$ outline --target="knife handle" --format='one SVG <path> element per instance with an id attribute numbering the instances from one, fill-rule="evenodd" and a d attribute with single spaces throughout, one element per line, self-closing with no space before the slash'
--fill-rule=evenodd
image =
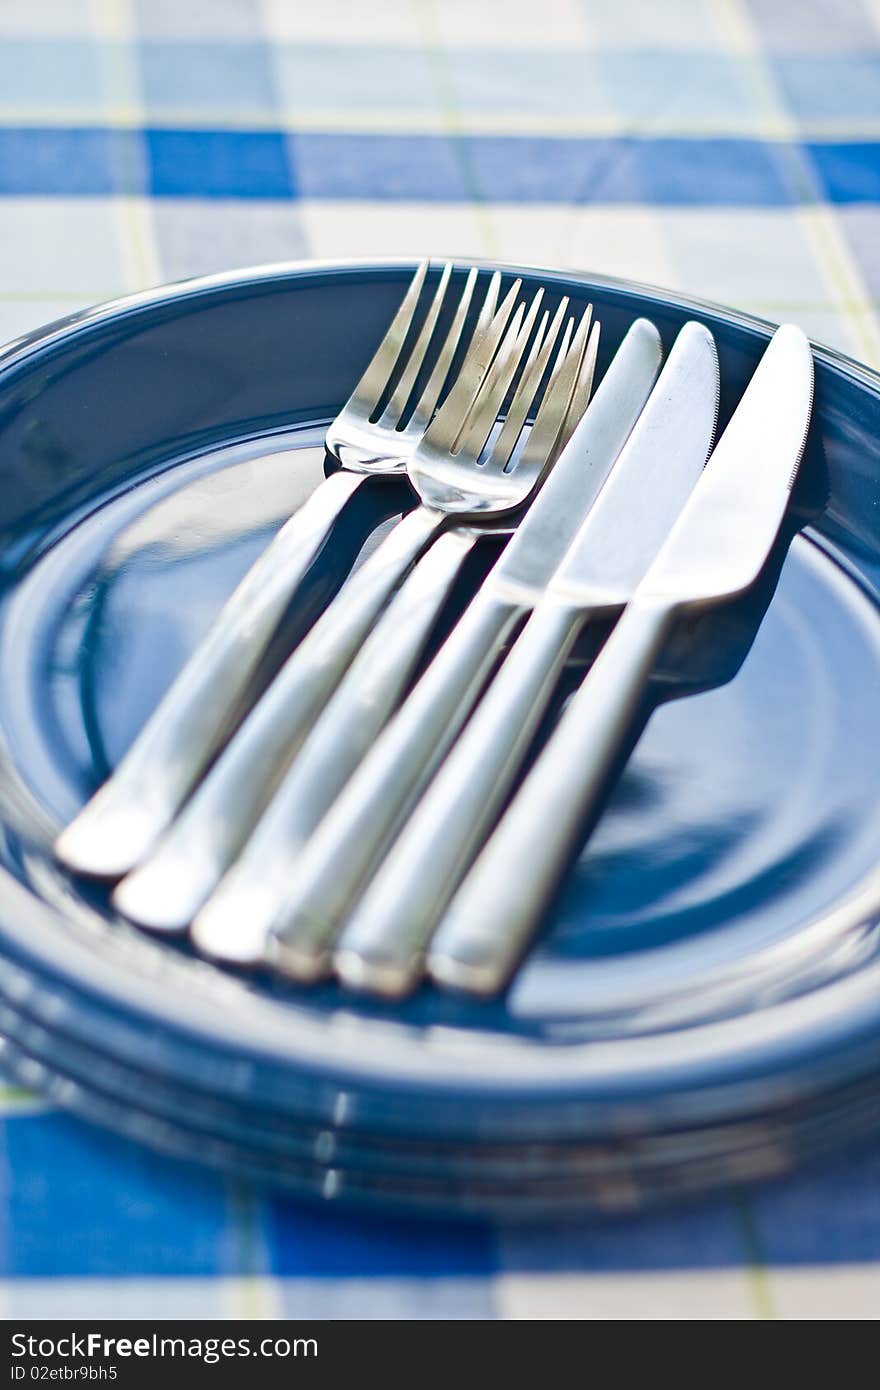
<path id="1" fill-rule="evenodd" d="M 562 876 L 582 828 L 602 792 L 608 774 L 637 713 L 645 687 L 671 621 L 672 606 L 633 603 L 625 611 L 524 782 L 456 894 L 432 942 L 428 963 L 430 973 L 438 982 L 476 994 L 493 994 L 503 987 L 520 958 Z"/>
<path id="2" fill-rule="evenodd" d="M 287 902 L 297 856 L 396 708 L 448 594 L 477 539 L 476 531 L 452 531 L 440 537 L 415 567 L 376 624 L 279 782 L 263 758 L 263 774 L 275 787 L 261 816 L 241 819 L 241 800 L 230 785 L 201 818 L 191 846 L 178 845 L 180 877 L 188 864 L 187 885 L 199 878 L 199 894 L 189 918 L 207 901 L 192 929 L 199 948 L 216 958 L 261 958 L 266 934 Z M 234 842 L 224 843 L 215 831 L 225 806 L 239 824 Z M 198 873 L 200 848 L 213 839 L 213 854 L 208 873 Z M 220 879 L 252 828 L 242 853 L 221 883 Z M 277 719 L 267 721 L 277 744 Z M 167 895 L 161 889 L 155 895 L 161 907 Z M 246 776 L 249 764 L 245 758 L 240 771 Z"/>
<path id="3" fill-rule="evenodd" d="M 350 578 L 301 641 L 223 751 L 153 855 L 119 885 L 114 896 L 115 907 L 144 926 L 171 931 L 184 929 L 214 887 L 258 820 L 271 793 L 370 632 L 390 594 L 441 524 L 441 515 L 421 506 L 403 518 Z"/>
<path id="4" fill-rule="evenodd" d="M 535 610 L 462 734 L 372 880 L 343 934 L 334 959 L 338 975 L 350 986 L 397 997 L 411 991 L 422 977 L 424 952 L 433 929 L 502 806 L 538 728 L 585 615 L 580 610 L 549 599 Z"/>
<path id="5" fill-rule="evenodd" d="M 339 516 L 368 475 L 342 469 L 328 477 L 282 527 L 233 592 L 213 625 L 182 669 L 113 773 L 58 839 L 55 852 L 75 871 L 112 878 L 128 871 L 148 850 L 171 821 L 228 730 L 230 721 L 284 613 Z"/>
<path id="6" fill-rule="evenodd" d="M 285 910 L 276 922 L 266 950 L 277 967 L 296 978 L 313 979 L 329 970 L 331 949 L 340 924 L 371 869 L 433 773 L 475 703 L 504 642 L 524 609 L 485 585 L 476 596 L 406 701 L 393 717 L 326 816 L 297 862 L 295 877 L 290 879 Z"/>

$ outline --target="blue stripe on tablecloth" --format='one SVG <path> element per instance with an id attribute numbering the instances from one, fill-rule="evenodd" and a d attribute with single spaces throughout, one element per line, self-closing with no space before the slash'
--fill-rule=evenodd
<path id="1" fill-rule="evenodd" d="M 287 198 L 295 196 L 297 190 L 284 135 L 277 132 L 201 131 L 163 130 L 144 131 L 150 194 L 156 196 L 195 197 L 234 197 Z"/>
<path id="2" fill-rule="evenodd" d="M 105 195 L 120 192 L 195 198 L 306 198 L 340 200 L 680 205 L 789 206 L 823 197 L 841 203 L 880 201 L 880 142 L 761 142 L 743 139 L 555 138 L 533 137 L 345 134 L 306 132 L 156 129 L 144 130 L 0 128 L 0 194 Z"/>
<path id="3" fill-rule="evenodd" d="M 32 194 L 61 195 L 108 195 L 118 190 L 119 180 L 114 148 L 119 137 L 116 132 L 105 128 L 82 129 L 60 128 L 7 128 L 0 131 L 0 195 Z"/>
<path id="4" fill-rule="evenodd" d="M 880 143 L 840 143 L 818 144 L 811 146 L 811 152 L 827 201 L 840 204 L 880 203 Z"/>
<path id="5" fill-rule="evenodd" d="M 720 203 L 783 205 L 797 200 L 787 183 L 784 168 L 774 147 L 747 140 L 607 139 L 477 136 L 452 140 L 439 136 L 379 137 L 368 135 L 347 136 L 310 133 L 291 137 L 303 196 L 318 198 L 476 200 L 523 203 Z"/>
<path id="6" fill-rule="evenodd" d="M 227 1192 L 223 1181 L 212 1173 L 199 1171 L 92 1127 L 75 1123 L 60 1113 L 5 1117 L 0 1125 L 0 1145 L 4 1174 L 4 1220 L 0 1245 L 0 1278 L 141 1275 L 203 1277 L 229 1275 L 235 1271 L 235 1250 L 231 1239 Z"/>
<path id="7" fill-rule="evenodd" d="M 6 1116 L 0 1123 L 0 1166 L 4 1172 L 5 1222 L 0 1223 L 0 1278 L 111 1277 L 132 1274 L 147 1277 L 223 1277 L 240 1272 L 241 1250 L 236 1248 L 228 1193 L 223 1179 L 57 1113 Z M 304 1276 L 319 1279 L 368 1277 L 490 1279 L 497 1266 L 494 1236 L 487 1226 L 429 1223 L 304 1204 L 268 1194 L 262 1200 L 266 1273 L 286 1278 Z"/>
<path id="8" fill-rule="evenodd" d="M 833 1265 L 877 1262 L 880 1258 L 880 1151 L 875 1141 L 828 1163 L 812 1166 L 788 1176 L 785 1182 L 756 1189 L 750 1199 L 764 1259 L 771 1266 Z"/>
<path id="9" fill-rule="evenodd" d="M 313 1278 L 362 1277 L 366 1275 L 420 1277 L 490 1277 L 496 1268 L 495 1242 L 488 1226 L 438 1222 L 421 1222 L 410 1219 L 354 1214 L 350 1211 L 313 1208 L 280 1198 L 268 1197 L 267 1242 L 271 1272 L 281 1277 L 309 1276 Z"/>

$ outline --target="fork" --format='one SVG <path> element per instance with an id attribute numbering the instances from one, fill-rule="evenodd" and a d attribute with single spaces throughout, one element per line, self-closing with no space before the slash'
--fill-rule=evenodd
<path id="1" fill-rule="evenodd" d="M 284 525 L 229 599 L 210 631 L 187 662 L 114 772 L 55 842 L 57 856 L 75 871 L 116 878 L 140 861 L 171 822 L 229 732 L 272 635 L 338 518 L 364 483 L 377 475 L 401 474 L 433 417 L 460 341 L 477 280 L 476 267 L 470 271 L 427 382 L 411 412 L 406 410 L 420 373 L 426 365 L 452 274 L 451 262 L 445 265 L 412 351 L 403 359 L 428 271 L 428 261 L 421 262 L 387 332 L 348 401 L 328 428 L 324 447 L 341 464 Z M 501 274 L 491 277 L 462 366 L 447 395 L 448 417 L 457 410 L 464 419 L 489 369 L 497 346 L 511 314 L 520 282 L 514 284 L 496 313 Z M 377 414 L 398 370 L 402 368 L 385 407 Z"/>
<path id="2" fill-rule="evenodd" d="M 184 930 L 228 869 L 261 814 L 276 782 L 296 751 L 304 730 L 304 657 L 291 658 L 217 760 L 154 852 L 119 885 L 113 899 L 119 910 L 142 925 L 165 931 Z M 395 707 L 441 607 L 466 558 L 487 527 L 458 525 L 435 543 L 417 565 L 377 624 L 298 756 L 285 782 L 289 844 L 311 830 Z M 581 355 L 582 334 L 572 343 L 574 320 L 568 320 L 534 426 L 534 450 L 546 449 L 552 442 L 546 420 L 564 397 L 568 410 L 554 447 L 560 451 L 589 393 L 595 361 L 597 330 Z M 478 468 L 489 479 L 513 463 L 522 478 L 523 458 L 512 456 L 517 436 L 539 390 L 567 312 L 568 298 L 562 299 L 551 324 L 545 311 L 490 459 Z M 494 389 L 490 376 L 483 390 L 497 400 L 504 357 L 501 351 Z M 523 342 L 529 330 L 528 319 L 518 335 Z"/>
<path id="3" fill-rule="evenodd" d="M 462 422 L 441 419 L 445 404 L 429 433 L 436 451 L 436 430 L 465 437 L 454 463 L 459 482 L 451 501 L 460 506 L 469 490 L 481 508 L 494 489 L 497 509 L 475 526 L 467 524 L 470 513 L 437 518 L 454 522 L 456 527 L 433 546 L 404 585 L 384 623 L 367 644 L 373 654 L 361 652 L 329 711 L 322 710 L 354 652 L 340 650 L 340 622 L 351 625 L 350 584 L 305 638 L 248 717 L 152 855 L 118 886 L 113 901 L 119 910 L 142 925 L 161 930 L 184 930 L 226 871 L 257 822 L 275 786 L 316 720 L 326 729 L 335 726 L 329 752 L 314 769 L 306 798 L 295 820 L 314 814 L 360 759 L 365 724 L 385 722 L 464 559 L 487 526 L 496 531 L 512 485 L 504 466 L 515 462 L 520 497 L 536 486 L 551 450 L 583 404 L 584 364 L 595 355 L 587 352 L 588 315 L 575 335 L 573 321 L 566 326 L 544 398 L 566 407 L 549 425 L 535 420 L 533 452 L 515 458 L 513 452 L 529 408 L 539 390 L 569 302 L 564 298 L 548 331 L 545 312 L 488 462 L 478 462 L 527 342 L 541 299 L 540 290 L 524 322 L 519 309 L 471 411 Z M 394 533 L 367 563 L 384 580 L 386 566 L 382 556 Z M 402 628 L 392 627 L 403 611 L 406 615 Z"/>
<path id="4" fill-rule="evenodd" d="M 511 365 L 499 367 L 495 387 L 487 383 L 464 430 L 472 449 L 470 461 L 462 453 L 442 452 L 442 432 L 431 427 L 416 454 L 412 471 L 421 493 L 438 506 L 453 504 L 455 526 L 416 568 L 363 649 L 265 811 L 245 849 L 195 920 L 192 939 L 206 953 L 225 958 L 251 958 L 287 898 L 290 868 L 297 851 L 307 839 L 395 707 L 427 633 L 462 559 L 487 521 L 525 505 L 573 429 L 592 375 L 598 333 L 590 333 L 591 309 L 587 309 L 575 331 L 572 320 L 563 336 L 553 373 L 528 436 L 516 451 L 531 406 L 538 395 L 552 347 L 567 306 L 563 301 L 550 330 L 530 356 L 485 463 L 476 465 L 506 394 Z M 193 882 L 193 853 L 179 858 L 178 873 Z M 130 904 L 124 883 L 115 900 L 127 912 Z M 214 797 L 215 813 L 221 815 L 230 798 Z M 444 557 L 437 554 L 444 540 L 450 543 Z M 527 322 L 514 341 L 523 342 Z M 431 596 L 426 605 L 422 588 Z"/>

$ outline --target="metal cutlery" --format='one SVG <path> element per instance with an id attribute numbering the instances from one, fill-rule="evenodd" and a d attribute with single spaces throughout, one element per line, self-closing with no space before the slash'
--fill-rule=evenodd
<path id="1" fill-rule="evenodd" d="M 616 755 L 629 730 L 660 649 L 675 620 L 735 597 L 753 584 L 767 558 L 782 521 L 807 438 L 813 395 L 813 361 L 808 341 L 798 328 L 786 324 L 775 334 L 682 513 L 547 744 L 454 897 L 430 948 L 429 969 L 437 982 L 482 995 L 500 990 L 516 966 L 599 798 Z"/>
<path id="2" fill-rule="evenodd" d="M 412 350 L 405 356 L 429 267 L 426 260 L 418 268 L 397 313 L 353 393 L 326 432 L 326 450 L 341 463 L 283 527 L 232 595 L 208 634 L 190 658 L 110 778 L 58 838 L 56 852 L 73 870 L 101 876 L 118 877 L 141 859 L 172 820 L 229 731 L 272 634 L 336 522 L 355 494 L 372 476 L 402 473 L 432 419 L 459 345 L 477 280 L 476 268 L 470 272 L 424 388 L 411 412 L 407 407 L 422 369 L 427 366 L 453 267 L 445 265 Z M 492 275 L 465 358 L 446 399 L 446 421 L 464 423 L 490 365 L 513 308 L 520 282 L 513 285 L 496 313 L 501 275 Z M 373 419 L 400 368 L 400 375 L 381 414 Z"/>
<path id="3" fill-rule="evenodd" d="M 585 512 L 598 493 L 649 394 L 660 366 L 661 344 L 655 327 L 644 319 L 631 326 L 572 437 L 496 565 L 431 665 L 378 739 L 299 856 L 287 862 L 284 884 L 274 895 L 275 927 L 267 938 L 262 912 L 258 928 L 253 929 L 251 912 L 212 917 L 207 910 L 197 919 L 194 934 L 201 948 L 217 957 L 239 960 L 260 959 L 264 953 L 286 972 L 307 980 L 326 973 L 337 927 L 381 850 L 442 757 L 474 703 L 510 632 L 549 580 Z M 395 641 L 389 622 L 385 641 Z"/>
<path id="4" fill-rule="evenodd" d="M 296 760 L 274 800 L 277 848 L 271 855 L 265 846 L 266 866 L 289 857 L 299 837 L 307 835 L 361 756 L 365 745 L 391 712 L 465 557 L 487 527 L 470 524 L 449 529 L 418 563 L 346 675 L 338 635 L 339 625 L 332 608 L 305 638 L 231 740 L 153 854 L 118 886 L 113 902 L 127 917 L 158 930 L 184 930 L 233 862 L 292 757 Z M 538 329 L 504 421 L 484 463 L 476 464 L 493 419 L 479 394 L 474 410 L 482 410 L 483 424 L 457 454 L 450 475 L 460 479 L 454 503 L 466 501 L 465 483 L 501 509 L 510 496 L 527 496 L 572 428 L 571 415 L 592 375 L 598 334 L 587 336 L 588 316 L 575 334 L 573 319 L 568 322 L 533 425 L 521 449 L 514 450 L 529 411 L 538 397 L 567 313 L 568 300 L 563 298 L 551 323 L 547 313 Z M 497 363 L 484 385 L 490 408 L 501 404 L 510 367 L 502 344 Z M 507 333 L 519 353 L 531 330 L 538 305 L 537 299 L 521 328 L 516 316 Z M 343 591 L 335 607 L 350 603 L 350 591 Z M 342 676 L 340 689 L 332 693 L 333 674 Z M 278 813 L 285 800 L 289 808 L 283 821 Z M 318 726 L 305 738 L 313 714 Z M 492 510 L 492 530 L 499 525 Z M 370 566 L 380 564 L 379 551 Z"/>
<path id="5" fill-rule="evenodd" d="M 533 607 L 533 613 L 453 749 L 370 882 L 343 933 L 335 958 L 337 974 L 349 985 L 393 996 L 409 992 L 422 978 L 424 952 L 437 921 L 506 798 L 546 710 L 577 635 L 587 622 L 618 613 L 627 603 L 660 548 L 709 456 L 717 421 L 720 387 L 717 355 L 711 333 L 693 321 L 681 329 L 653 391 L 597 500 L 585 517 L 569 549 Z"/>
<path id="6" fill-rule="evenodd" d="M 466 526 L 456 524 L 417 565 L 333 695 L 325 680 L 337 655 L 328 642 L 319 653 L 317 673 L 328 706 L 316 709 L 316 725 L 274 795 L 253 836 L 214 897 L 196 932 L 203 948 L 217 935 L 221 918 L 240 924 L 239 906 L 246 898 L 248 933 L 271 926 L 275 898 L 283 902 L 291 858 L 310 835 L 398 701 L 424 643 L 466 555 L 485 528 L 480 517 L 507 514 L 517 496 L 525 504 L 566 441 L 591 383 L 598 340 L 598 324 L 590 331 L 589 309 L 576 329 L 570 320 L 531 429 L 517 448 L 529 412 L 539 393 L 568 306 L 564 300 L 548 329 L 546 316 L 503 422 L 484 463 L 474 466 L 492 422 L 486 407 L 470 463 L 464 449 L 453 457 L 419 456 L 419 487 L 431 487 L 436 506 L 449 497 Z M 130 917 L 152 926 L 185 927 L 234 859 L 271 791 L 302 739 L 301 697 L 304 663 L 316 641 L 311 633 L 293 655 L 152 858 L 120 885 L 113 901 Z M 489 405 L 499 408 L 507 391 L 502 378 Z"/>

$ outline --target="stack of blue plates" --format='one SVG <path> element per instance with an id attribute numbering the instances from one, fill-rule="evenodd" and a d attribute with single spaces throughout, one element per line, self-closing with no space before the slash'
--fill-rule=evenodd
<path id="1" fill-rule="evenodd" d="M 323 477 L 322 431 L 351 388 L 404 291 L 411 265 L 284 266 L 191 282 L 84 314 L 10 347 L 0 361 L 0 575 L 0 1061 L 8 1074 L 80 1112 L 169 1150 L 316 1195 L 465 1215 L 525 1216 L 568 1208 L 618 1209 L 724 1182 L 774 1174 L 880 1124 L 880 871 L 880 738 L 880 377 L 818 348 L 815 416 L 787 540 L 750 597 L 681 635 L 674 680 L 657 683 L 655 712 L 594 833 L 555 904 L 540 942 L 504 999 L 476 1003 L 427 988 L 400 1006 L 219 969 L 193 956 L 185 941 L 151 939 L 113 916 L 105 889 L 70 878 L 52 858 L 52 839 L 114 765 L 228 594 L 281 522 Z M 722 426 L 770 336 L 756 320 L 623 283 L 524 270 L 525 282 L 594 306 L 603 327 L 600 373 L 635 315 L 652 317 L 668 345 L 686 318 L 699 317 L 714 331 L 722 364 Z M 316 566 L 308 601 L 316 609 L 341 581 L 373 523 L 365 509 Z M 292 614 L 288 642 L 310 615 Z"/>

